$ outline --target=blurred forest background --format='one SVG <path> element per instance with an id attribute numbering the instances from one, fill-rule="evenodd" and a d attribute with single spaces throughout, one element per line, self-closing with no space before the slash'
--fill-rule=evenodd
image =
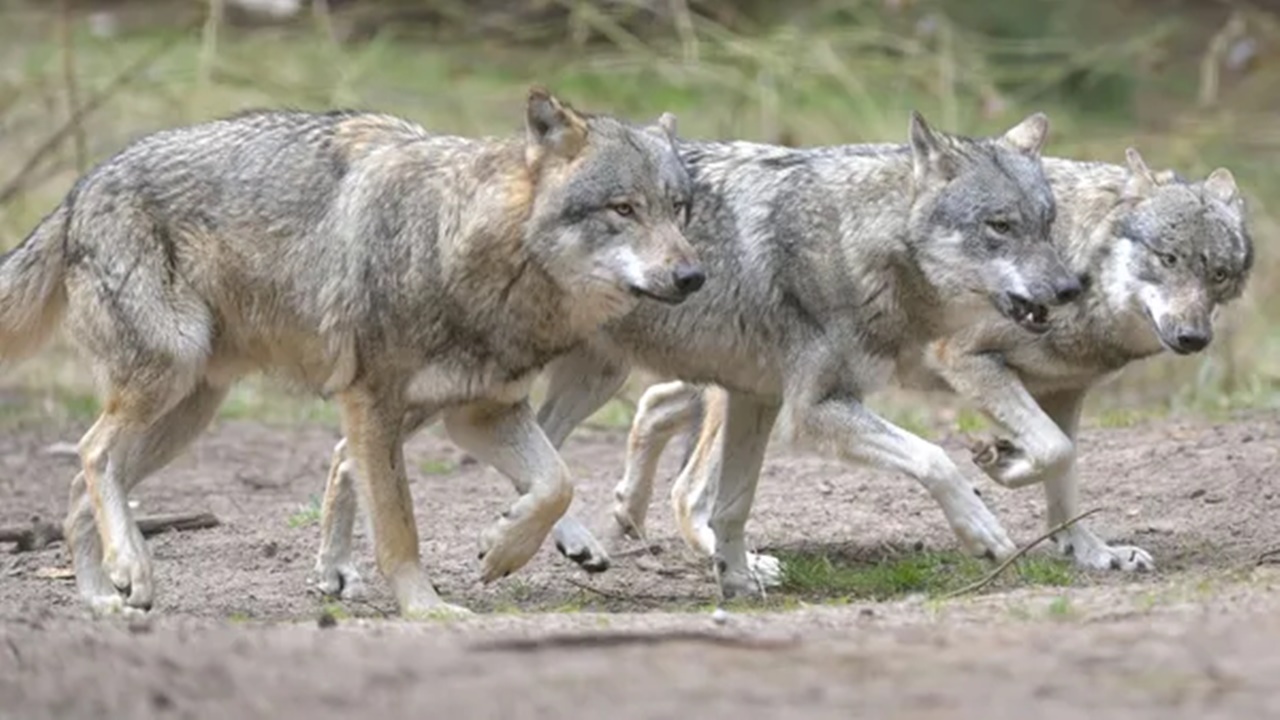
<path id="1" fill-rule="evenodd" d="M 1045 110 L 1053 121 L 1050 154 L 1121 163 L 1125 146 L 1137 146 L 1150 165 L 1201 178 L 1218 165 L 1231 168 L 1246 194 L 1259 258 L 1246 298 L 1221 312 L 1220 331 L 1210 351 L 1190 358 L 1164 357 L 1138 364 L 1090 401 L 1094 422 L 1123 424 L 1147 414 L 1173 412 L 1219 413 L 1239 407 L 1280 406 L 1280 256 L 1275 214 L 1280 208 L 1280 0 L 1235 3 L 1204 0 L 638 0 L 0 0 L 0 248 L 13 246 L 54 206 L 79 173 L 143 132 L 260 106 L 319 108 L 358 106 L 402 114 L 437 130 L 473 134 L 506 133 L 520 128 L 524 90 L 530 83 L 545 83 L 580 107 L 643 119 L 675 111 L 685 137 L 735 137 L 796 145 L 905 140 L 908 111 L 916 107 L 939 127 L 974 135 L 1001 130 L 1032 110 Z M 87 369 L 63 344 L 0 377 L 0 414 L 52 413 L 87 420 L 97 410 Z M 264 379 L 237 388 L 223 414 L 273 421 L 335 421 L 326 403 L 287 395 Z M 891 393 L 874 402 L 909 427 L 958 417 L 948 402 Z M 624 397 L 598 414 L 596 421 L 616 425 L 630 420 Z"/>

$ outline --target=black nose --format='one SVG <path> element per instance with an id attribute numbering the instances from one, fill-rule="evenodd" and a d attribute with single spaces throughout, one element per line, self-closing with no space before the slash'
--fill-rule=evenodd
<path id="1" fill-rule="evenodd" d="M 693 265 L 680 265 L 675 270 L 673 274 L 674 280 L 674 285 L 678 292 L 687 295 L 696 292 L 704 285 L 706 278 L 705 274 L 700 267 Z"/>
<path id="2" fill-rule="evenodd" d="M 1083 291 L 1082 283 L 1075 277 L 1071 275 L 1066 282 L 1062 282 L 1055 288 L 1056 294 L 1056 299 L 1059 304 L 1063 304 L 1071 302 L 1079 297 Z"/>
<path id="3" fill-rule="evenodd" d="M 1179 333 L 1176 338 L 1177 348 L 1180 352 L 1191 353 L 1199 352 L 1204 349 L 1209 345 L 1211 338 L 1208 333 L 1201 331 L 1185 331 Z"/>

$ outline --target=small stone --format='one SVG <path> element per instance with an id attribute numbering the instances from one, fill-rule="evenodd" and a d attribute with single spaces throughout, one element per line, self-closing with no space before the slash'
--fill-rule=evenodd
<path id="1" fill-rule="evenodd" d="M 729 616 L 727 612 L 722 607 L 717 607 L 712 614 L 712 619 L 715 624 L 719 625 L 723 625 L 727 623 Z"/>

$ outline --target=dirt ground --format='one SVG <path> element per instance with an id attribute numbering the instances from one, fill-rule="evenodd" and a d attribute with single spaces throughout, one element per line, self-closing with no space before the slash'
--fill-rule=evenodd
<path id="1" fill-rule="evenodd" d="M 1225 421 L 1159 420 L 1128 428 L 1089 429 L 1081 441 L 1084 506 L 1107 509 L 1091 520 L 1104 537 L 1145 547 L 1156 556 L 1157 573 L 1123 578 L 1093 574 L 1077 588 L 1017 588 L 946 601 L 919 598 L 735 612 L 720 626 L 709 615 L 716 596 L 709 569 L 680 548 L 666 503 L 669 472 L 656 492 L 649 527 L 659 555 L 622 557 L 606 574 L 589 578 L 548 547 L 518 575 L 486 588 L 479 584 L 475 537 L 512 498 L 507 482 L 477 465 L 457 466 L 458 452 L 438 434 L 422 433 L 408 448 L 425 566 L 446 597 L 482 613 L 453 624 L 398 621 L 361 529 L 358 551 L 370 590 L 368 603 L 346 605 L 335 628 L 316 622 L 325 604 L 307 586 L 319 532 L 311 522 L 337 431 L 321 428 L 275 428 L 239 421 L 220 421 L 182 459 L 137 490 L 138 514 L 211 511 L 224 523 L 216 529 L 160 535 L 149 540 L 158 577 L 157 608 L 146 622 L 88 619 L 76 601 L 73 583 L 48 570 L 67 567 L 65 548 L 0 555 L 0 720 L 54 717 L 300 717 L 562 718 L 777 717 L 982 718 L 1175 717 L 1266 717 L 1280 711 L 1280 571 L 1256 559 L 1280 543 L 1280 414 L 1255 412 Z M 955 543 L 934 503 L 912 482 L 777 448 L 769 455 L 749 533 L 761 548 L 795 547 L 876 555 L 892 548 L 953 548 Z M 83 427 L 25 426 L 0 432 L 0 525 L 62 516 L 75 460 L 44 451 L 51 443 L 76 440 Z M 623 456 L 623 433 L 582 430 L 564 450 L 580 482 L 575 508 L 600 529 Z M 1028 542 L 1044 529 L 1041 491 L 1005 491 L 984 480 L 978 485 L 1017 542 Z M 969 470 L 963 438 L 940 440 Z"/>

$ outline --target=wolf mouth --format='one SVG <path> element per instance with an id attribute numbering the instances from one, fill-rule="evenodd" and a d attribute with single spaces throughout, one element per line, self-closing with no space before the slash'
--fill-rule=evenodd
<path id="1" fill-rule="evenodd" d="M 683 294 L 665 295 L 656 293 L 633 285 L 628 288 L 632 295 L 657 301 L 666 305 L 674 306 L 682 303 L 688 298 L 688 294 Z"/>
<path id="2" fill-rule="evenodd" d="M 1037 334 L 1045 332 L 1049 329 L 1049 311 L 1046 305 L 1032 302 L 1024 298 L 1013 296 L 1008 296 L 1009 304 L 1008 317 L 1025 329 Z"/>

